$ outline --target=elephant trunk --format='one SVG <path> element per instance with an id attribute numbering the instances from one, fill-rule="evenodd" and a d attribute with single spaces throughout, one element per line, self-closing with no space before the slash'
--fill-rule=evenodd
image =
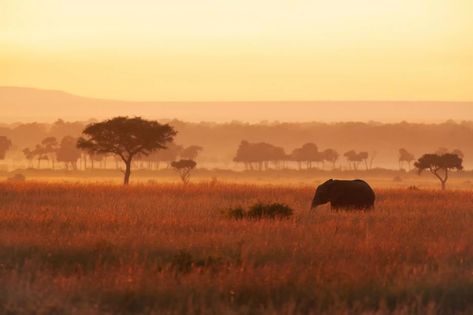
<path id="1" fill-rule="evenodd" d="M 317 206 L 321 204 L 319 200 L 317 199 L 319 198 L 314 197 L 311 204 L 311 210 L 316 208 Z"/>

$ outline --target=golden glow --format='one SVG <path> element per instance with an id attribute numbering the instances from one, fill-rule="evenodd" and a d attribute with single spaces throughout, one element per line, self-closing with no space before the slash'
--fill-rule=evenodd
<path id="1" fill-rule="evenodd" d="M 24 86 L 59 89 L 82 95 L 112 98 L 146 100 L 414 100 L 448 100 L 473 101 L 473 0 L 331 0 L 171 0 L 132 0 L 0 0 L 0 85 Z"/>

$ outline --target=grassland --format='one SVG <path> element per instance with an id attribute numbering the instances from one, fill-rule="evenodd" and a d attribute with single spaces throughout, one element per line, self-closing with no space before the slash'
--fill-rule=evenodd
<path id="1" fill-rule="evenodd" d="M 310 186 L 282 186 L 206 183 L 184 185 L 176 184 L 152 184 L 123 187 L 118 185 L 42 183 L 0 183 L 0 314 L 83 314 L 119 313 L 160 314 L 402 314 L 425 313 L 436 314 L 473 313 L 473 192 L 393 189 L 377 189 L 376 211 L 367 213 L 343 212 L 334 213 L 325 207 L 312 212 L 308 209 L 313 192 Z M 220 211 L 233 207 L 273 201 L 286 203 L 296 211 L 290 220 L 230 220 Z"/>

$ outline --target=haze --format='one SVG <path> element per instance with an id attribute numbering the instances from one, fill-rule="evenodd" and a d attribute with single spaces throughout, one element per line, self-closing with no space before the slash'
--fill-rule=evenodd
<path id="1" fill-rule="evenodd" d="M 330 1 L 283 0 L 197 1 L 141 1 L 2 0 L 0 6 L 0 85 L 62 90 L 81 96 L 129 100 L 166 101 L 303 101 L 329 100 L 364 101 L 473 101 L 473 83 L 473 2 L 468 0 Z M 409 120 L 423 120 L 424 110 L 406 111 L 411 117 L 396 117 Z M 463 106 L 462 112 L 454 115 L 465 118 L 472 117 L 470 107 Z M 366 119 L 375 119 L 366 107 Z M 360 114 L 355 107 L 353 117 L 360 120 Z M 433 104 L 429 111 L 437 111 Z"/>

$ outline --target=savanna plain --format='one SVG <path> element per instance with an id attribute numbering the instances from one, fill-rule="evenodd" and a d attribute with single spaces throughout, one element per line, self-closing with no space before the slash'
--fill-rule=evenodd
<path id="1" fill-rule="evenodd" d="M 306 314 L 473 314 L 473 192 L 469 190 L 440 191 L 431 189 L 375 188 L 377 195 L 375 210 L 367 212 L 333 212 L 327 207 L 309 209 L 314 190 L 312 186 L 282 184 L 274 185 L 236 184 L 219 182 L 180 184 L 137 184 L 126 187 L 114 184 L 26 182 L 22 183 L 4 182 L 0 184 L 0 314 Z M 295 212 L 289 219 L 236 220 L 227 216 L 226 210 L 237 207 L 248 207 L 258 202 L 278 202 L 288 204 Z"/>

